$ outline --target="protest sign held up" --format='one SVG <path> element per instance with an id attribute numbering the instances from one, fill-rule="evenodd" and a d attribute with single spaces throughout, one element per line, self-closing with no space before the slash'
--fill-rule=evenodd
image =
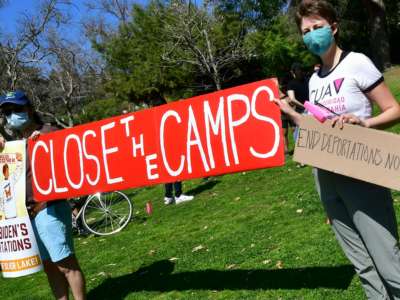
<path id="1" fill-rule="evenodd" d="M 297 141 L 294 156 L 295 161 L 372 183 L 394 189 L 400 190 L 400 139 L 399 135 L 379 130 L 365 128 L 357 125 L 345 124 L 343 129 L 340 129 L 338 125 L 333 128 L 329 120 L 324 123 L 320 123 L 312 117 L 304 117 L 301 122 Z"/>
<path id="2" fill-rule="evenodd" d="M 7 142 L 4 150 L 0 155 L 0 167 L 2 171 L 0 182 L 0 262 L 2 273 L 4 277 L 18 277 L 31 274 L 40 271 L 42 268 L 41 261 L 35 237 L 25 204 L 25 141 L 16 141 L 14 142 Z"/>
<path id="3" fill-rule="evenodd" d="M 279 108 L 271 101 L 279 95 L 276 80 L 269 79 L 196 97 L 147 110 L 124 115 L 44 135 L 37 142 L 29 141 L 29 148 L 31 158 L 33 186 L 36 201 L 42 201 L 72 197 L 102 191 L 116 190 L 188 179 L 283 165 L 284 159 Z"/>

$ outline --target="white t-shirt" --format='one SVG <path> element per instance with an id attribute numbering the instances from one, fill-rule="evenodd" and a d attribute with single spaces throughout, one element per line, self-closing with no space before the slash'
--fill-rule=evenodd
<path id="1" fill-rule="evenodd" d="M 309 84 L 309 94 L 310 102 L 314 104 L 319 103 L 328 108 L 332 111 L 339 115 L 344 114 L 353 114 L 361 119 L 365 119 L 371 117 L 372 111 L 372 104 L 365 94 L 371 90 L 383 81 L 382 73 L 378 70 L 369 58 L 363 54 L 352 52 L 344 52 L 338 65 L 326 75 L 322 76 L 315 72 L 310 79 Z"/>

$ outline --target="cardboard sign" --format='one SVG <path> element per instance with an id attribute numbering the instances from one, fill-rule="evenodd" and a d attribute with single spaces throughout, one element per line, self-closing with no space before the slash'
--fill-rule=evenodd
<path id="1" fill-rule="evenodd" d="M 42 266 L 37 244 L 25 203 L 25 141 L 14 141 L 12 142 L 7 142 L 3 151 L 0 155 L 0 259 L 0 264 L 2 273 L 4 277 L 18 277 L 35 273 L 41 270 Z"/>
<path id="2" fill-rule="evenodd" d="M 279 108 L 270 100 L 279 95 L 276 80 L 269 79 L 161 106 L 71 128 L 43 135 L 35 142 L 29 140 L 34 196 L 37 201 L 46 201 L 56 199 L 73 197 L 103 191 L 117 190 L 236 172 L 284 165 L 284 159 L 280 114 Z"/>
<path id="3" fill-rule="evenodd" d="M 333 129 L 330 120 L 323 123 L 318 122 L 312 117 L 302 117 L 294 154 L 294 160 L 300 163 L 306 164 L 337 173 L 393 189 L 400 190 L 400 136 L 395 134 L 380 130 L 370 129 L 355 125 L 345 124 L 343 130 L 336 126 Z"/>

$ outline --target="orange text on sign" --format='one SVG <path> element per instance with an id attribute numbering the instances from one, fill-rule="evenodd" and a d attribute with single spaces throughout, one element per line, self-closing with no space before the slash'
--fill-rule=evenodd
<path id="1" fill-rule="evenodd" d="M 8 260 L 0 261 L 1 268 L 3 272 L 16 272 L 38 267 L 41 263 L 40 257 L 37 255 L 33 256 L 32 256 L 21 259 L 15 260 Z"/>

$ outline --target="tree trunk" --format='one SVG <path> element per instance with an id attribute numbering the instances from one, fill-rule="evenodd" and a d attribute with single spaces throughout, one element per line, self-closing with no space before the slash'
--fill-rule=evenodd
<path id="1" fill-rule="evenodd" d="M 218 67 L 215 61 L 215 59 L 211 45 L 211 43 L 208 35 L 207 30 L 204 29 L 203 32 L 205 39 L 206 39 L 209 62 L 211 65 L 210 71 L 212 72 L 212 76 L 215 86 L 217 90 L 221 90 L 222 89 L 220 77 Z"/>
<path id="2" fill-rule="evenodd" d="M 220 77 L 219 79 L 219 74 L 217 73 L 213 75 L 213 79 L 215 86 L 218 91 L 222 89 L 221 82 Z"/>
<path id="3" fill-rule="evenodd" d="M 371 58 L 378 68 L 382 71 L 391 65 L 390 58 L 390 47 L 386 23 L 386 17 L 385 6 L 383 0 L 362 0 L 367 10 L 369 18 L 368 22 L 370 31 L 370 40 Z"/>

